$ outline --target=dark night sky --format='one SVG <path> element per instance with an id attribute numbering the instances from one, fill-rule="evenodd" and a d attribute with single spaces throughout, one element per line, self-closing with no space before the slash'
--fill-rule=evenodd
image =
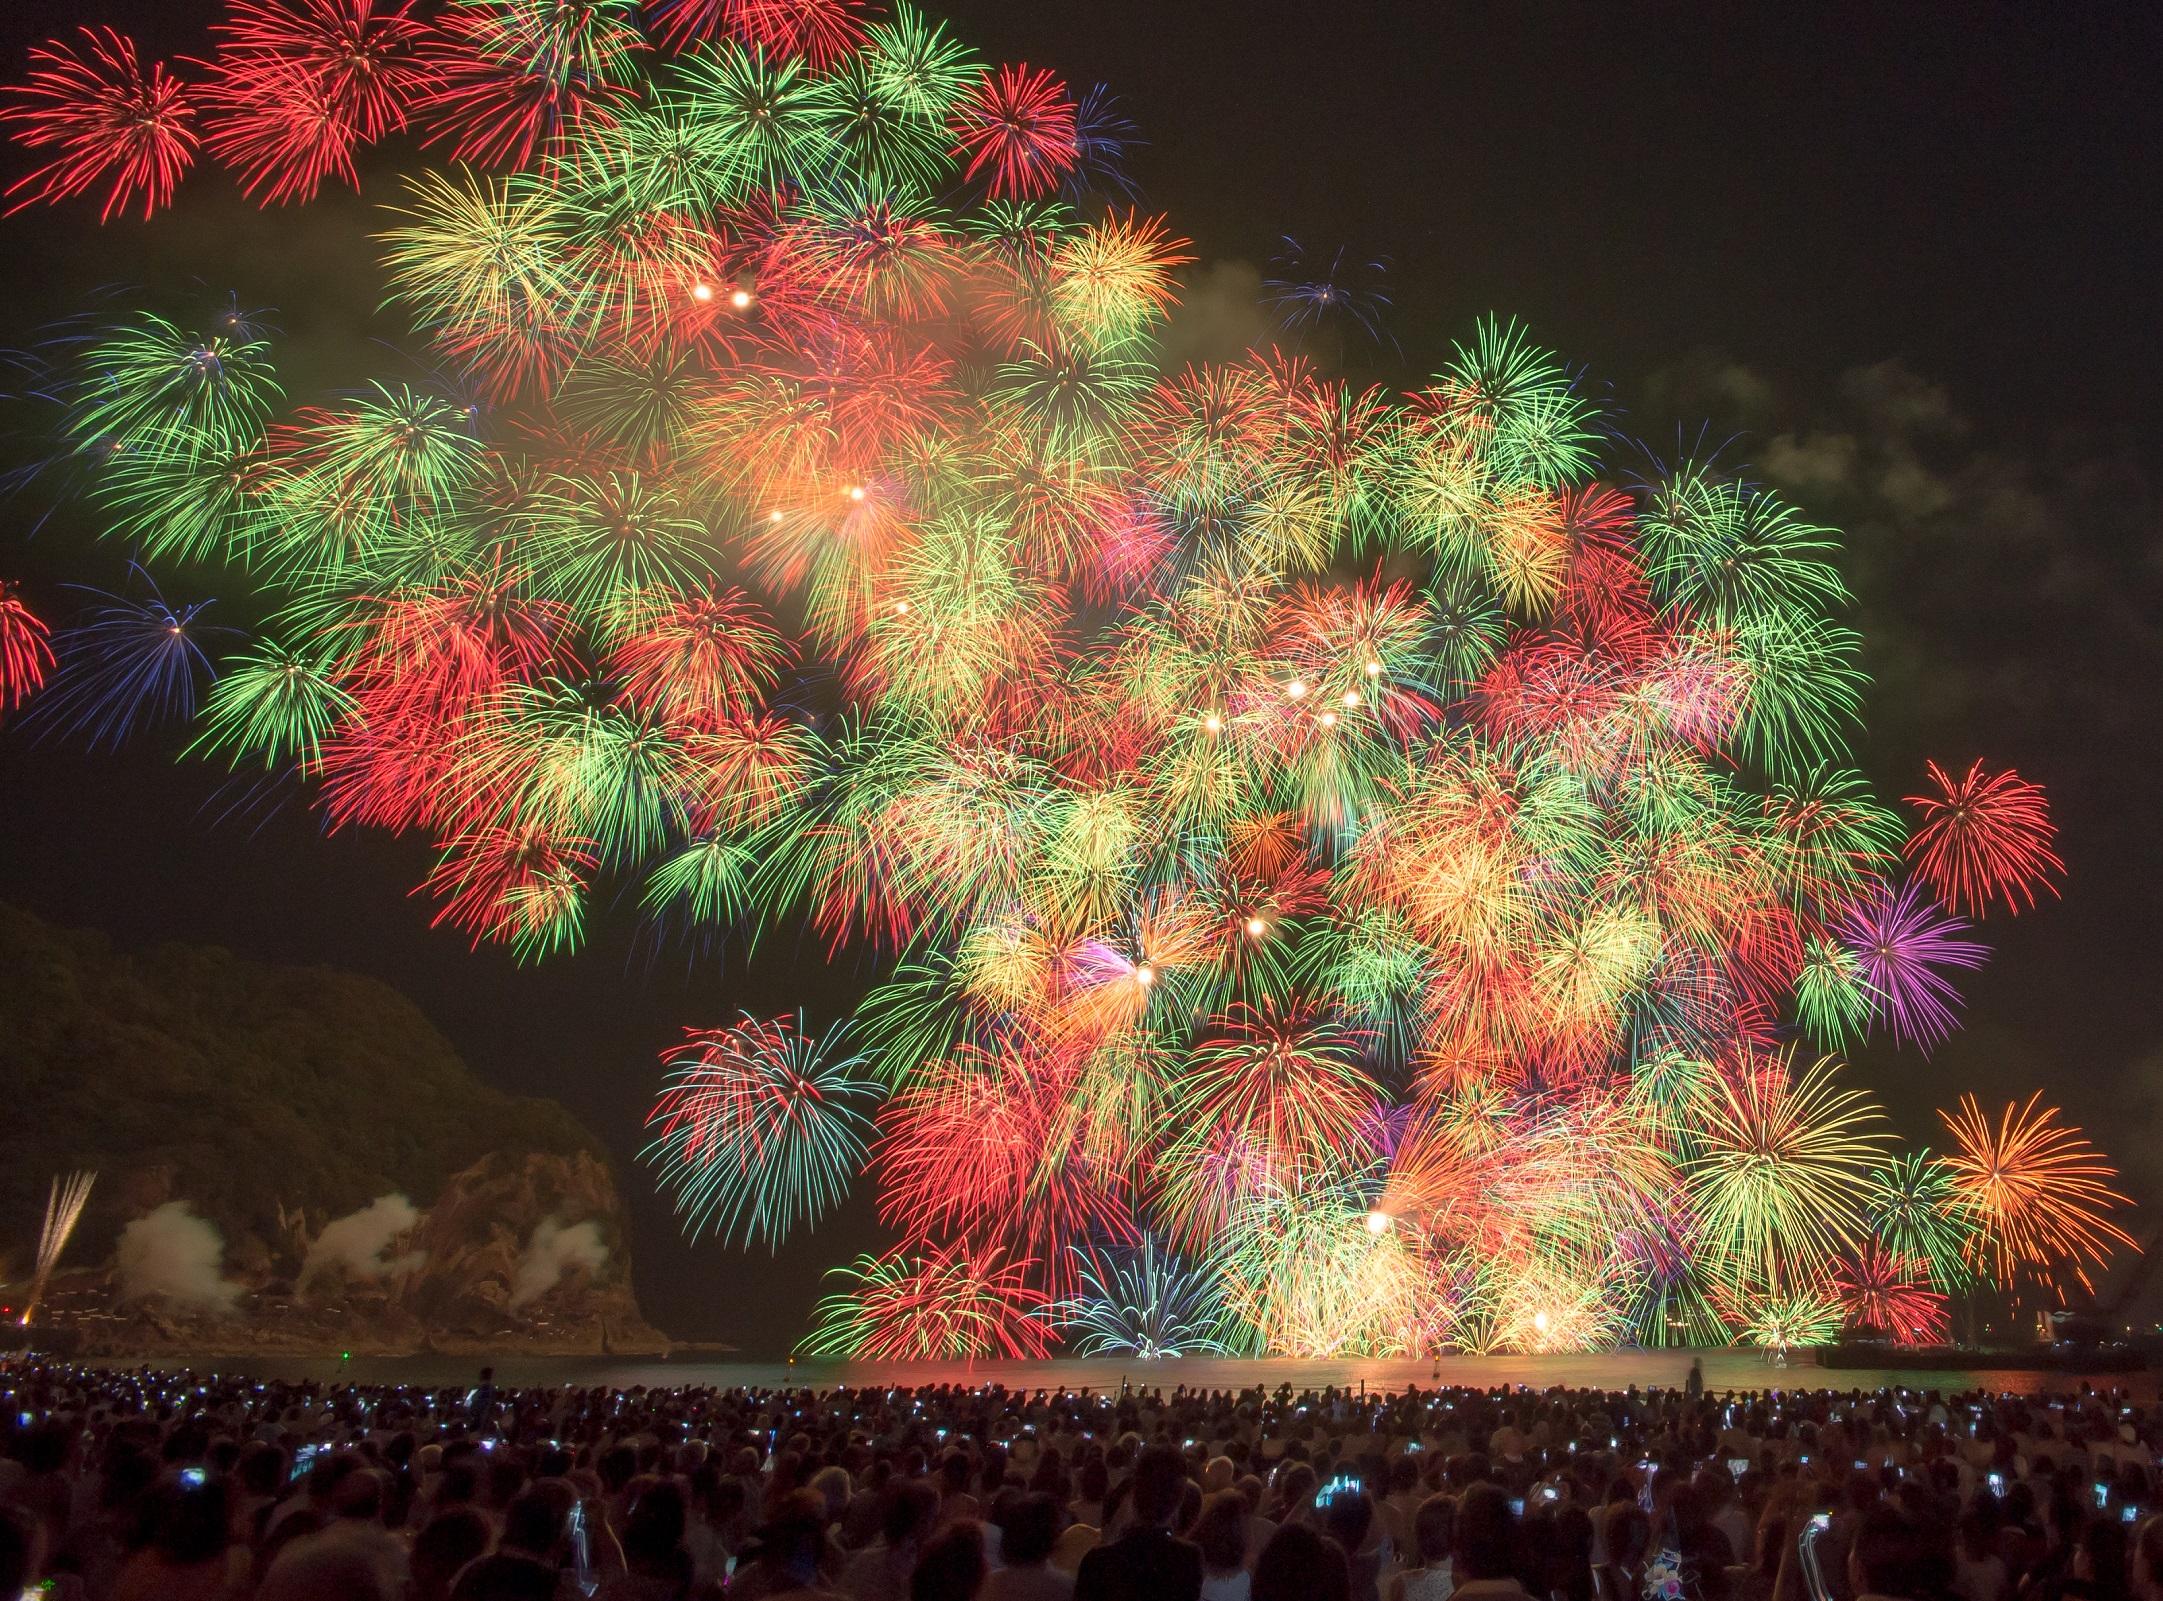
<path id="1" fill-rule="evenodd" d="M 959 0 L 941 7 L 985 53 L 1112 84 L 1149 139 L 1135 175 L 1203 258 L 1180 339 L 1204 354 L 1256 327 L 1245 302 L 1279 234 L 1393 256 L 1398 382 L 1422 377 L 1484 311 L 1518 315 L 1616 401 L 1621 430 L 1659 450 L 1700 429 L 1851 535 L 1848 568 L 1876 682 L 1861 760 L 1889 796 L 1913 789 L 1924 756 L 2009 762 L 2051 787 L 2072 876 L 2064 902 L 1991 929 L 1995 961 L 1969 983 L 1969 1028 L 1931 1058 L 1871 1049 L 1860 1067 L 1912 1136 L 1963 1086 L 2001 1097 L 2042 1083 L 2115 1152 L 2143 1199 L 2163 1199 L 2163 1161 L 2151 1152 L 2163 1091 L 2155 948 L 2163 559 L 2154 451 L 2163 198 L 2154 89 L 2163 73 L 2163 15 L 2144 5 L 1705 7 L 1587 4 L 1286 6 L 1214 0 L 1098 0 L 1086 6 Z M 530 970 L 427 927 L 421 842 L 320 834 L 304 808 L 235 821 L 214 772 L 148 749 L 95 759 L 0 734 L 0 896 L 134 944 L 173 936 L 370 972 L 408 992 L 491 1081 L 561 1098 L 625 1159 L 642 1301 L 671 1332 L 778 1352 L 799 1329 L 822 1269 L 874 1240 L 866 1200 L 776 1260 L 679 1245 L 669 1215 L 628 1165 L 659 1050 L 682 1024 L 801 1004 L 831 1017 L 865 975 L 777 944 L 750 975 L 651 961 L 617 912 L 578 957 Z M 97 230 L 83 212 L 29 212 L 0 224 L 0 337 L 20 340 L 102 284 L 140 284 L 167 298 L 202 290 L 279 310 L 294 393 L 397 368 L 367 251 L 368 205 L 349 200 L 264 221 L 206 174 L 174 215 Z M 31 39 L 86 16 L 140 31 L 160 49 L 199 49 L 209 0 L 20 0 L 0 17 L 0 68 L 15 76 Z M 34 537 L 23 503 L 0 519 L 0 574 L 25 577 L 46 612 L 61 610 L 56 579 L 117 567 L 58 518 Z"/>

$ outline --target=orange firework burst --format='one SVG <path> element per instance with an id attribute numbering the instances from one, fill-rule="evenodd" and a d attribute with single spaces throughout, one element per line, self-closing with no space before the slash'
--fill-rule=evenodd
<path id="1" fill-rule="evenodd" d="M 1959 1195 L 1978 1226 L 1968 1245 L 1969 1261 L 2004 1283 L 2023 1267 L 2046 1273 L 2063 1264 L 2092 1290 L 2089 1267 L 2103 1268 L 2113 1245 L 2135 1246 L 2133 1238 L 2109 1219 L 2107 1212 L 2129 1202 L 2109 1186 L 2118 1173 L 2077 1129 L 2062 1122 L 2057 1108 L 2038 1109 L 2039 1091 L 2023 1105 L 2009 1104 L 1993 1123 L 1973 1096 L 1962 1096 L 1957 1112 L 1940 1113 L 1958 1148 L 1946 1158 Z"/>

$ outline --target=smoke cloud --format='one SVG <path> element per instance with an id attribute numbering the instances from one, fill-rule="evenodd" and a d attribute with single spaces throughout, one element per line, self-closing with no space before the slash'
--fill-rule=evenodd
<path id="1" fill-rule="evenodd" d="M 1260 269 L 1245 260 L 1219 260 L 1198 267 L 1183 282 L 1180 303 L 1173 311 L 1161 341 L 1165 370 L 1175 370 L 1190 362 L 1237 361 L 1253 348 L 1268 346 L 1279 332 L 1263 307 L 1264 282 Z"/>
<path id="2" fill-rule="evenodd" d="M 419 1222 L 420 1213 L 404 1194 L 396 1193 L 381 1196 L 363 1208 L 328 1223 L 309 1246 L 298 1278 L 297 1291 L 305 1295 L 312 1282 L 334 1270 L 342 1270 L 346 1278 L 371 1282 L 416 1271 L 425 1261 L 425 1253 L 416 1251 L 393 1257 L 389 1253 L 396 1242 Z"/>
<path id="3" fill-rule="evenodd" d="M 556 1286 L 568 1272 L 579 1268 L 594 1273 L 606 1262 L 609 1252 L 594 1221 L 588 1220 L 566 1227 L 549 1218 L 537 1224 L 515 1271 L 508 1307 L 515 1310 L 526 1306 Z"/>
<path id="4" fill-rule="evenodd" d="M 172 1201 L 125 1225 L 117 1242 L 116 1265 L 122 1303 L 154 1297 L 191 1310 L 230 1311 L 241 1287 L 222 1278 L 224 1243 L 215 1225 L 193 1213 L 186 1201 Z"/>

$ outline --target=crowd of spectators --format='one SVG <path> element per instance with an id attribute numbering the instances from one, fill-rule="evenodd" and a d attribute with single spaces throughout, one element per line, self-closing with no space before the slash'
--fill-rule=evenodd
<path id="1" fill-rule="evenodd" d="M 2114 1391 L 2042 1395 L 1788 1388 L 1703 1395 L 1696 1384 L 1624 1391 L 1438 1388 L 1369 1395 L 1339 1389 L 1047 1391 L 949 1385 L 902 1389 L 512 1388 L 481 1381 L 452 1389 L 261 1381 L 225 1374 L 103 1370 L 25 1359 L 0 1365 L 0 1593 L 77 1601 L 818 1601 L 1441 1601 L 2163 1601 L 2163 1498 L 2155 1472 L 2163 1415 Z"/>

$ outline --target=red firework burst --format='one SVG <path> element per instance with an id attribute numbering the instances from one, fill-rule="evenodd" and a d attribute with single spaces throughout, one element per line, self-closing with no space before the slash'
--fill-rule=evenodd
<path id="1" fill-rule="evenodd" d="M 220 26 L 221 41 L 201 94 L 214 119 L 205 138 L 212 154 L 239 174 L 244 191 L 267 205 L 312 199 L 327 176 L 355 185 L 352 149 L 404 125 L 409 101 L 424 79 L 413 52 L 426 29 L 407 15 L 407 0 L 380 6 L 377 0 L 301 0 L 297 5 L 268 0 L 238 0 L 231 21 Z"/>
<path id="2" fill-rule="evenodd" d="M 761 693 L 794 658 L 793 648 L 775 629 L 763 609 L 737 589 L 718 595 L 669 595 L 641 601 L 610 662 L 630 702 L 676 723 L 707 729 L 755 713 Z"/>
<path id="3" fill-rule="evenodd" d="M 1949 1336 L 1950 1318 L 1947 1297 L 1931 1285 L 1927 1265 L 1886 1251 L 1872 1241 L 1861 1246 L 1851 1259 L 1843 1259 L 1834 1266 L 1834 1284 L 1847 1309 L 1848 1321 L 1857 1328 L 1884 1333 L 1900 1346 L 1942 1343 Z"/>
<path id="4" fill-rule="evenodd" d="M 28 148 L 56 150 L 54 157 L 12 185 L 7 194 L 23 196 L 9 210 L 72 198 L 105 181 L 109 185 L 100 214 L 101 223 L 140 199 L 145 219 L 167 202 L 195 159 L 198 137 L 185 87 L 161 61 L 143 69 L 133 41 L 110 28 L 84 26 L 78 46 L 55 40 L 32 49 L 28 81 L 10 90 L 12 103 L 0 108 L 0 118 L 16 126 L 16 140 Z"/>
<path id="5" fill-rule="evenodd" d="M 363 141 L 373 141 L 405 125 L 411 98 L 426 80 L 415 51 L 429 30 L 408 14 L 413 0 L 234 0 L 230 20 L 220 26 L 220 55 L 275 58 L 315 74 L 328 98 Z"/>
<path id="6" fill-rule="evenodd" d="M 235 172 L 245 193 L 267 205 L 310 201 L 328 176 L 357 186 L 352 154 L 356 136 L 350 120 L 340 112 L 319 75 L 276 56 L 259 56 L 249 59 L 222 58 L 214 67 L 218 75 L 201 91 L 206 105 L 217 113 L 205 140 L 212 154 Z"/>
<path id="7" fill-rule="evenodd" d="M 1064 84 L 1049 71 L 1015 63 L 986 76 L 955 109 L 950 126 L 955 138 L 954 155 L 967 158 L 966 176 L 973 178 L 989 168 L 989 193 L 995 198 L 1026 198 L 1047 192 L 1078 160 L 1075 105 Z"/>
<path id="8" fill-rule="evenodd" d="M 823 71 L 856 47 L 863 37 L 863 0 L 663 0 L 651 9 L 652 27 L 669 49 L 682 50 L 704 39 L 729 36 L 763 49 L 772 57 L 802 56 L 814 71 Z"/>
<path id="9" fill-rule="evenodd" d="M 2034 906 L 2038 887 L 2057 892 L 2050 878 L 2064 872 L 2064 864 L 2052 848 L 2055 834 L 2043 789 L 2012 772 L 1986 773 L 1980 760 L 1958 779 L 1931 761 L 1926 769 L 1935 794 L 1905 797 L 1926 819 L 1907 844 L 1907 854 L 1916 871 L 1948 907 L 1979 918 L 1993 899 L 2001 899 L 2010 913 Z"/>
<path id="10" fill-rule="evenodd" d="M 335 825 L 352 820 L 396 830 L 446 818 L 454 804 L 448 782 L 451 755 L 460 740 L 475 735 L 487 698 L 504 684 L 530 675 L 551 656 L 562 620 L 559 608 L 519 597 L 511 576 L 491 572 L 433 591 L 414 591 L 383 602 L 362 633 L 350 665 L 356 713 L 322 748 L 323 806 Z"/>
<path id="11" fill-rule="evenodd" d="M 0 713 L 22 703 L 41 686 L 54 661 L 47 625 L 28 609 L 11 583 L 0 582 Z"/>
<path id="12" fill-rule="evenodd" d="M 427 52 L 426 63 L 433 76 L 416 109 L 429 128 L 426 142 L 450 141 L 453 157 L 486 166 L 525 167 L 541 151 L 591 118 L 607 118 L 607 107 L 629 96 L 630 60 L 645 42 L 627 21 L 628 8 L 616 0 L 473 0 L 440 21 L 440 37 Z"/>
<path id="13" fill-rule="evenodd" d="M 446 898 L 433 925 L 450 924 L 471 935 L 476 948 L 485 938 L 510 944 L 523 960 L 575 942 L 588 882 L 598 862 L 587 839 L 555 837 L 539 827 L 483 827 L 445 842 L 441 861 L 421 888 Z"/>
<path id="14" fill-rule="evenodd" d="M 1057 1300 L 1075 1290 L 1076 1251 L 1095 1239 L 1126 1241 L 1137 1237 L 1120 1185 L 1087 1148 L 1085 1096 L 1073 1073 L 1054 1063 L 966 1047 L 889 1104 L 877 1159 L 882 1178 L 880 1217 L 920 1243 L 948 1234 L 985 1239 L 997 1231 L 1029 1252 L 1042 1269 L 1046 1291 Z"/>

